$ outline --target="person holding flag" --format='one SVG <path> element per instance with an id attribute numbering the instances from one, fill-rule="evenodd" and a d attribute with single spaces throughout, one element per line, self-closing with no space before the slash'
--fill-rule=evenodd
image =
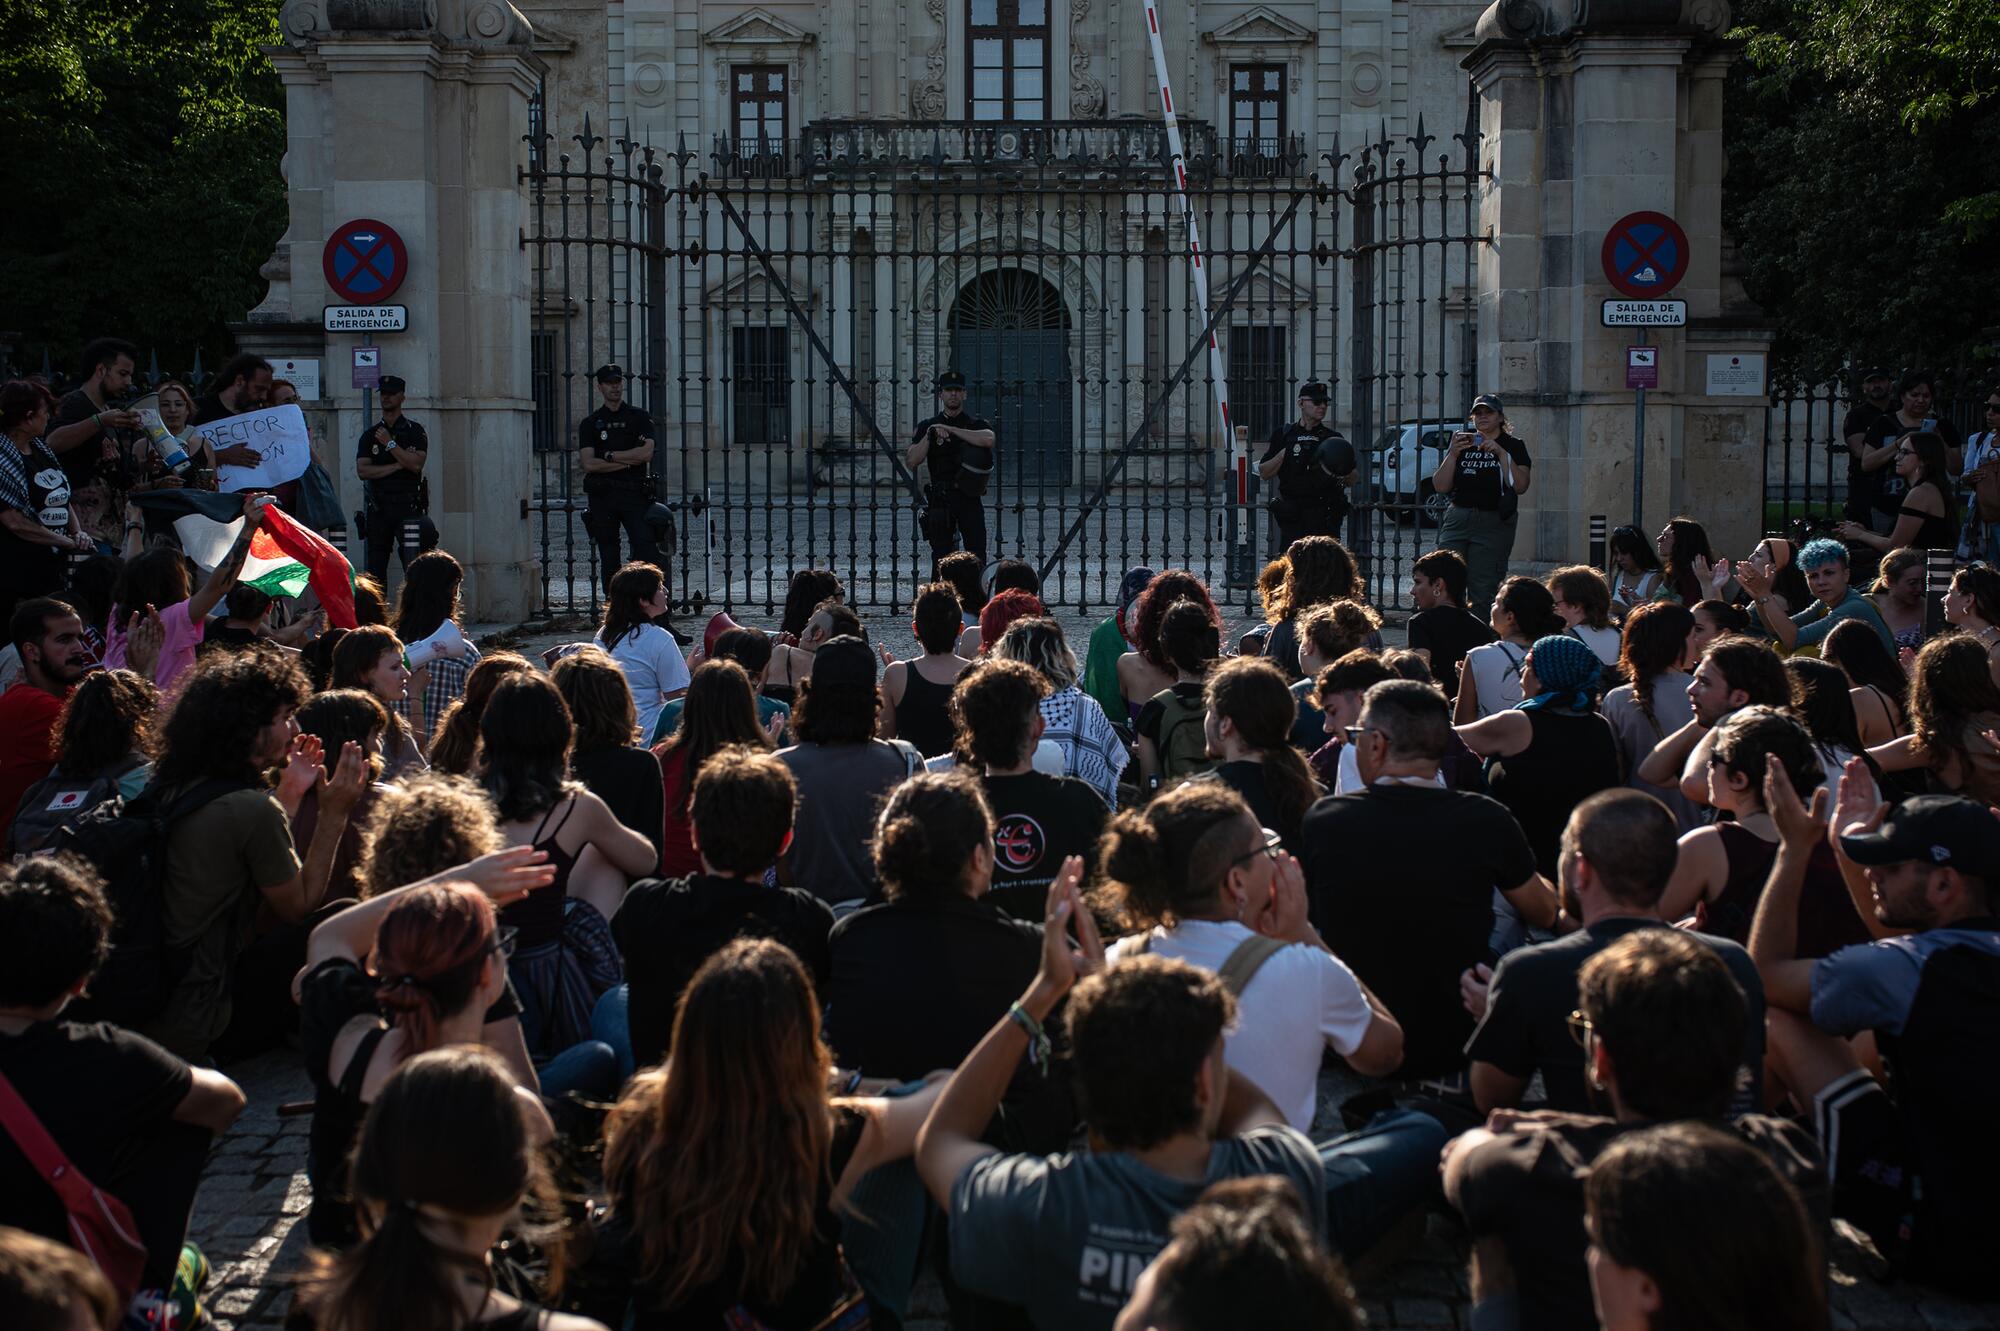
<path id="1" fill-rule="evenodd" d="M 184 552 L 202 569 L 220 569 L 230 560 L 238 543 L 246 543 L 236 578 L 216 593 L 218 601 L 236 581 L 276 597 L 298 597 L 310 585 L 331 627 L 350 629 L 357 627 L 352 567 L 340 550 L 289 514 L 267 494 L 219 493 L 183 488 L 132 494 L 131 506 L 167 517 Z M 120 615 L 114 629 L 126 631 L 125 619 Z M 134 609 L 143 609 L 145 601 L 134 601 Z"/>

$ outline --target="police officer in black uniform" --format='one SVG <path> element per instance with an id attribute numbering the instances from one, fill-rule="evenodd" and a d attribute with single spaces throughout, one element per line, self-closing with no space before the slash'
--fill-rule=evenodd
<path id="1" fill-rule="evenodd" d="M 1342 521 L 1351 508 L 1345 487 L 1354 480 L 1358 461 L 1351 443 L 1325 423 L 1331 398 L 1326 383 L 1314 381 L 1301 386 L 1297 401 L 1299 420 L 1276 428 L 1256 469 L 1263 479 L 1277 478 L 1277 494 L 1266 503 L 1278 529 L 1278 554 L 1282 554 L 1294 541 L 1309 535 L 1339 536 Z"/>
<path id="2" fill-rule="evenodd" d="M 583 524 L 595 543 L 600 562 L 602 585 L 607 585 L 622 564 L 619 538 L 621 527 L 630 539 L 632 560 L 652 563 L 666 571 L 666 563 L 647 517 L 655 502 L 650 465 L 655 449 L 654 425 L 649 415 L 623 400 L 625 374 L 619 366 L 608 363 L 595 371 L 593 380 L 604 405 L 584 419 L 579 426 L 579 446 L 587 505 Z"/>
<path id="3" fill-rule="evenodd" d="M 429 447 L 425 429 L 401 412 L 407 386 L 401 377 L 384 375 L 380 381 L 381 418 L 358 440 L 356 473 L 364 483 L 367 570 L 379 582 L 386 582 L 392 547 L 405 569 L 416 555 L 437 545 L 436 530 L 428 515 L 428 485 L 423 475 Z M 419 520 L 420 530 L 415 549 L 404 538 L 405 524 L 412 518 Z"/>
<path id="4" fill-rule="evenodd" d="M 942 411 L 919 423 L 906 453 L 906 464 L 913 469 L 928 462 L 930 479 L 926 489 L 927 506 L 921 527 L 936 560 L 958 548 L 958 540 L 984 563 L 987 557 L 987 537 L 982 497 L 992 472 L 996 437 L 990 423 L 964 412 L 967 384 L 964 376 L 954 368 L 938 376 L 935 387 Z"/>

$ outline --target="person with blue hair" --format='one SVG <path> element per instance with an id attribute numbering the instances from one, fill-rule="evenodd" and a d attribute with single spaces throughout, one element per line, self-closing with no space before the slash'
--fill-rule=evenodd
<path id="1" fill-rule="evenodd" d="M 1750 598 L 1758 620 L 1784 651 L 1815 649 L 1839 623 L 1852 619 L 1867 623 L 1880 638 L 1885 649 L 1895 652 L 1894 639 L 1874 604 L 1851 586 L 1848 548 L 1838 541 L 1823 537 L 1807 543 L 1795 556 L 1814 600 L 1798 612 L 1787 615 L 1783 603 L 1772 599 L 1773 573 L 1745 561 L 1736 567 L 1738 581 Z"/>
<path id="2" fill-rule="evenodd" d="M 1529 650 L 1522 669 L 1524 699 L 1512 708 L 1455 728 L 1470 749 L 1487 760 L 1488 792 L 1514 813 L 1534 852 L 1540 872 L 1552 882 L 1557 879 L 1561 834 L 1572 809 L 1593 794 L 1623 785 L 1622 762 L 1616 736 L 1597 709 L 1605 670 L 1596 653 L 1577 637 L 1543 636 Z"/>

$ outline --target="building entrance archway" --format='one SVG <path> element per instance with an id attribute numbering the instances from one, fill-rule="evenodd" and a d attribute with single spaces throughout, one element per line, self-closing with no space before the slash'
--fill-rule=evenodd
<path id="1" fill-rule="evenodd" d="M 968 411 L 993 423 L 999 440 L 995 469 L 1017 487 L 1060 487 L 1070 484 L 1073 432 L 1069 313 L 1059 291 L 1041 276 L 1020 268 L 995 268 L 975 277 L 959 291 L 948 318 L 954 366 L 968 378 Z"/>

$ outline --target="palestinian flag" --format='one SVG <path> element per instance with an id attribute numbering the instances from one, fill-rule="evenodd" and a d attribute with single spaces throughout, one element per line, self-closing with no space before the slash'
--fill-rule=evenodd
<path id="1" fill-rule="evenodd" d="M 318 534 L 298 523 L 274 502 L 267 504 L 239 580 L 275 596 L 297 597 L 308 584 L 314 589 L 332 627 L 357 628 L 354 606 L 352 568 L 342 553 Z M 243 495 L 180 489 L 136 493 L 129 497 L 136 505 L 172 515 L 173 525 L 185 552 L 206 572 L 219 563 L 242 530 Z"/>

